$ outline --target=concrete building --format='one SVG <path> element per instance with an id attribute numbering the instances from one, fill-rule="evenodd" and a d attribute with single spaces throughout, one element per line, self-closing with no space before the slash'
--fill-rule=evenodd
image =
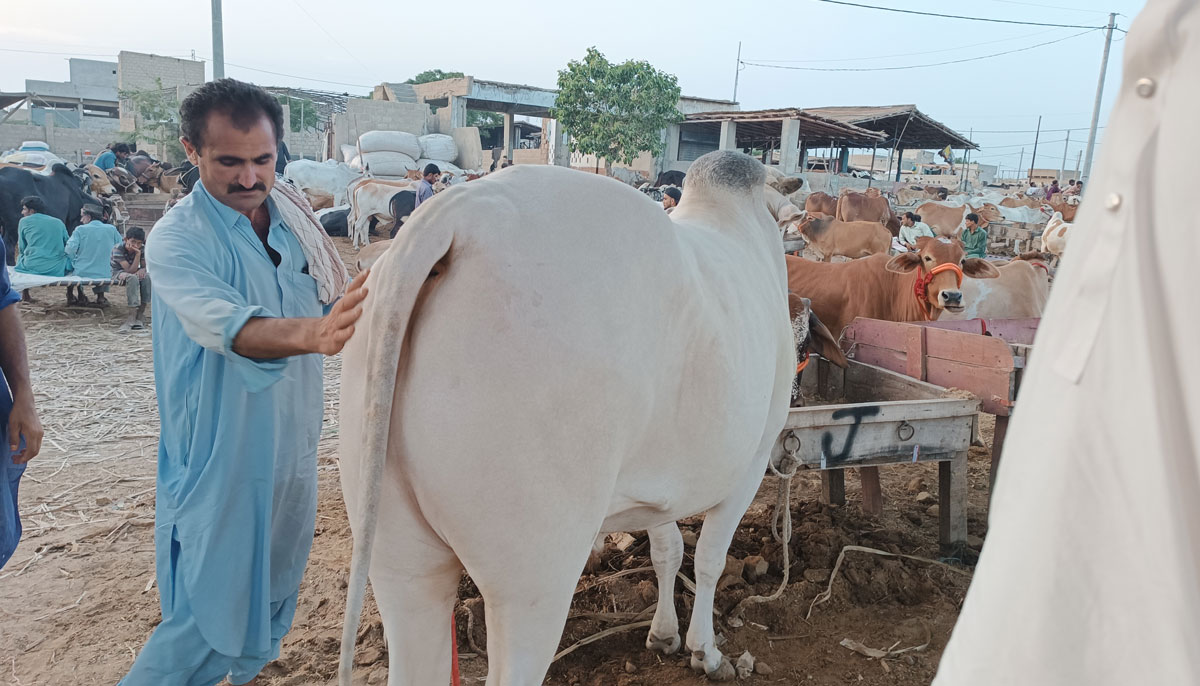
<path id="1" fill-rule="evenodd" d="M 69 160 L 79 162 L 95 154 L 116 138 L 119 128 L 118 63 L 74 58 L 68 60 L 69 80 L 63 82 L 27 79 L 23 92 L 0 93 L 0 151 L 15 148 L 24 140 L 41 140 L 50 144 L 52 151 Z"/>

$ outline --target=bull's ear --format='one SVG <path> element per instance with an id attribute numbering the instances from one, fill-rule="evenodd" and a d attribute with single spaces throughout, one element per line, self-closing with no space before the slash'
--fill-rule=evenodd
<path id="1" fill-rule="evenodd" d="M 812 348 L 825 359 L 842 368 L 848 367 L 848 361 L 831 332 L 819 319 L 814 311 L 809 314 L 809 337 Z"/>
<path id="2" fill-rule="evenodd" d="M 921 254 L 917 252 L 907 252 L 898 254 L 887 263 L 885 267 L 888 271 L 899 273 L 906 273 L 912 271 L 922 264 L 922 259 Z"/>
<path id="3" fill-rule="evenodd" d="M 999 276 L 999 272 L 997 268 L 988 261 L 980 258 L 969 258 L 963 261 L 963 271 L 964 275 L 974 278 L 980 279 L 989 278 L 995 278 Z"/>

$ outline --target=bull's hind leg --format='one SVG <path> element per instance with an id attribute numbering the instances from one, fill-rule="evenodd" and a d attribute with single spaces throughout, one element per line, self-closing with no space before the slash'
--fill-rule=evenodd
<path id="1" fill-rule="evenodd" d="M 383 621 L 388 651 L 389 686 L 424 686 L 430 684 L 449 684 L 451 676 L 451 620 L 462 568 L 454 554 L 411 508 L 405 495 L 398 489 L 386 489 L 380 505 L 378 529 L 370 574 L 371 587 Z"/>
<path id="2" fill-rule="evenodd" d="M 506 530 L 506 549 L 503 555 L 464 559 L 470 574 L 484 597 L 487 631 L 488 671 L 486 686 L 530 686 L 542 683 L 558 646 L 580 574 L 587 560 L 595 531 L 567 524 L 561 528 L 534 531 L 526 527 Z"/>
<path id="3" fill-rule="evenodd" d="M 650 545 L 650 555 L 656 574 L 659 588 L 658 603 L 646 642 L 647 649 L 658 650 L 668 655 L 673 654 L 679 649 L 681 643 L 679 633 L 678 619 L 674 602 L 674 591 L 676 576 L 682 563 L 683 553 L 683 544 L 680 531 L 676 523 L 672 522 L 648 530 Z"/>
<path id="4" fill-rule="evenodd" d="M 765 467 L 765 461 L 755 461 L 756 468 L 750 469 L 726 499 L 707 513 L 697 544 L 694 563 L 697 589 L 686 642 L 688 649 L 692 652 L 691 667 L 697 671 L 703 671 L 711 680 L 728 681 L 735 677 L 735 669 L 716 647 L 712 616 L 716 585 L 726 565 L 726 555 L 737 527 L 753 498 L 761 481 Z"/>

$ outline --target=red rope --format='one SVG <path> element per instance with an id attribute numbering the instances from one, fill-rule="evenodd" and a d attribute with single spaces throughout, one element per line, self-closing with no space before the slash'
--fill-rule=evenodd
<path id="1" fill-rule="evenodd" d="M 957 264 L 945 263 L 935 267 L 922 277 L 919 271 L 914 284 L 914 294 L 926 322 L 931 320 L 931 309 L 927 299 L 929 285 L 936 274 L 952 270 L 957 276 L 957 284 L 960 288 L 964 277 L 961 269 Z"/>
<path id="2" fill-rule="evenodd" d="M 452 612 L 451 631 L 452 659 L 452 675 L 451 686 L 460 686 L 460 679 L 455 619 Z"/>

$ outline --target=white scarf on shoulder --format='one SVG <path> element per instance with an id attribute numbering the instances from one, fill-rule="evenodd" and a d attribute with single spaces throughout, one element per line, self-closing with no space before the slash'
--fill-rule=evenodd
<path id="1" fill-rule="evenodd" d="M 335 246 L 314 214 L 307 199 L 296 189 L 280 179 L 275 184 L 271 192 L 271 196 L 283 220 L 300 244 L 309 266 L 309 274 L 317 281 L 319 300 L 328 306 L 342 296 L 349 281 L 349 274 Z"/>

